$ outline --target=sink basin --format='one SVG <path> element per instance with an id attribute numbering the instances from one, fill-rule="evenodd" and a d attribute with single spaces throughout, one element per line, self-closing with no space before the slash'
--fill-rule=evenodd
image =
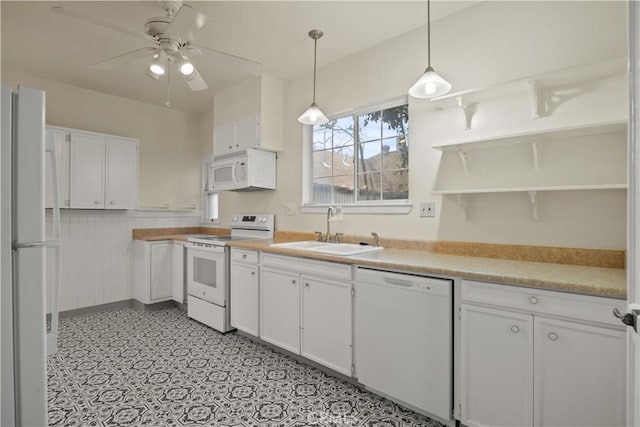
<path id="1" fill-rule="evenodd" d="M 347 256 L 382 250 L 384 247 L 376 246 L 361 245 L 352 243 L 333 243 L 313 241 L 299 241 L 295 242 L 277 243 L 269 246 L 304 251 L 332 255 Z"/>

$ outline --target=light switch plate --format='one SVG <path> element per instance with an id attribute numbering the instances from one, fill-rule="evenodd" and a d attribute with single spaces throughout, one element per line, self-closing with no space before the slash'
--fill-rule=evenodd
<path id="1" fill-rule="evenodd" d="M 420 205 L 420 209 L 419 213 L 420 217 L 435 217 L 435 202 L 431 201 L 429 202 L 421 202 Z"/>
<path id="2" fill-rule="evenodd" d="M 296 207 L 295 204 L 286 204 L 285 207 L 285 214 L 290 216 L 294 216 Z"/>

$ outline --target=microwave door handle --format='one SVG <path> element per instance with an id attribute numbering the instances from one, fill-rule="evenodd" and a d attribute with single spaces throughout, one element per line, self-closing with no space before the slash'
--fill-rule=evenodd
<path id="1" fill-rule="evenodd" d="M 232 166 L 232 179 L 235 186 L 239 185 L 236 177 L 236 167 L 238 163 L 238 159 L 235 159 Z"/>

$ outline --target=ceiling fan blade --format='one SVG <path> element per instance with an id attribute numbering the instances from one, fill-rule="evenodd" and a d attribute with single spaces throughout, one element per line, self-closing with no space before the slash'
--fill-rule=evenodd
<path id="1" fill-rule="evenodd" d="M 157 43 L 157 41 L 152 37 L 144 33 L 119 26 L 92 16 L 87 15 L 70 9 L 67 9 L 61 6 L 52 6 L 50 9 L 51 12 L 55 13 L 89 23 L 104 27 L 108 29 L 126 34 L 135 37 L 140 38 Z"/>
<path id="2" fill-rule="evenodd" d="M 189 87 L 193 91 L 200 91 L 208 89 L 208 86 L 197 70 L 194 70 L 191 76 L 185 76 L 180 73 Z"/>
<path id="3" fill-rule="evenodd" d="M 93 65 L 95 68 L 107 70 L 115 68 L 120 65 L 134 61 L 145 57 L 151 54 L 157 50 L 156 48 L 152 47 L 143 47 L 111 58 Z"/>
<path id="4" fill-rule="evenodd" d="M 192 45 L 188 45 L 187 48 L 196 48 L 202 52 L 202 57 L 213 65 L 227 67 L 234 69 L 235 71 L 257 76 L 261 74 L 262 70 L 262 64 L 252 60 L 228 53 L 200 46 Z"/>
<path id="5" fill-rule="evenodd" d="M 188 42 L 192 41 L 194 37 L 194 33 L 204 26 L 208 22 L 209 18 L 205 15 L 187 4 L 183 4 L 179 10 L 177 11 L 167 29 L 167 33 L 169 33 L 181 37 L 184 42 Z"/>

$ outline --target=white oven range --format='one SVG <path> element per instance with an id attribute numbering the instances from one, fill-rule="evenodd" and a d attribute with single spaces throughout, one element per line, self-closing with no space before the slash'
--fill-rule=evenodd
<path id="1" fill-rule="evenodd" d="M 273 238 L 274 228 L 274 214 L 251 214 L 237 214 L 232 217 L 230 235 L 205 235 L 189 237 L 186 244 L 187 252 L 186 268 L 187 272 L 187 312 L 188 316 L 217 330 L 224 333 L 233 329 L 230 324 L 230 248 L 226 242 L 251 239 L 266 239 Z"/>

